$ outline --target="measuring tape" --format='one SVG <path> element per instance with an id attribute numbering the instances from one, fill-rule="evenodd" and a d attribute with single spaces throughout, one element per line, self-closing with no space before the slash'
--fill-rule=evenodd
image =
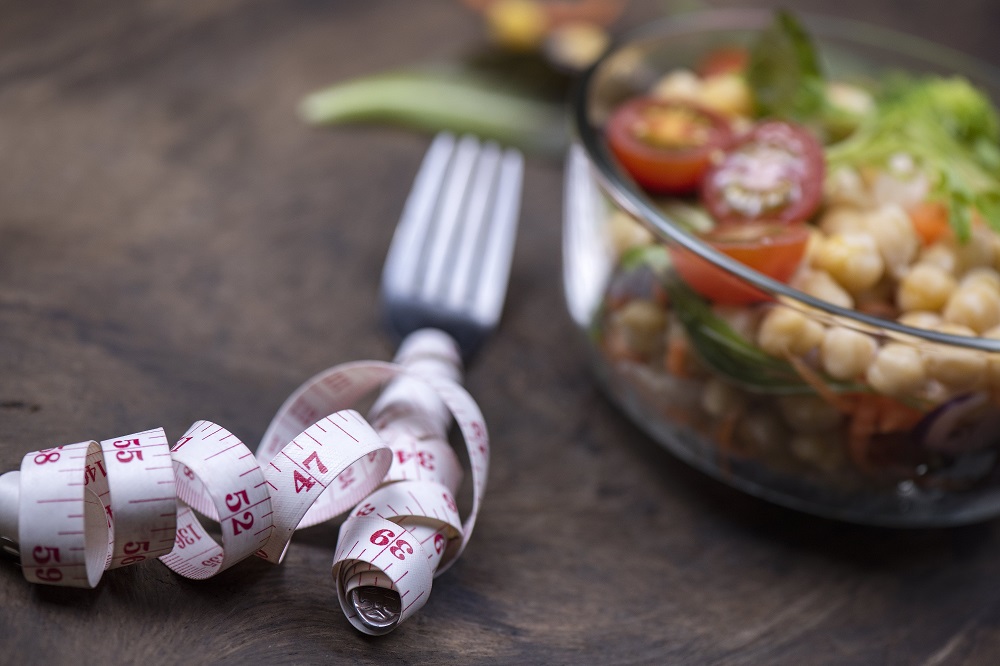
<path id="1" fill-rule="evenodd" d="M 86 441 L 30 452 L 23 459 L 19 470 L 0 476 L 0 536 L 5 550 L 19 556 L 24 577 L 33 583 L 94 588 L 106 570 L 157 558 L 181 577 L 206 579 L 253 555 L 277 564 L 283 559 L 295 530 L 349 514 L 342 523 L 332 569 L 340 605 L 349 621 L 363 633 L 384 635 L 423 606 L 429 595 L 432 580 L 459 557 L 472 532 L 485 489 L 490 448 L 484 420 L 476 403 L 459 383 L 461 362 L 455 343 L 444 333 L 428 329 L 413 334 L 403 341 L 394 363 L 367 361 L 341 364 L 311 378 L 284 401 L 254 454 L 230 431 L 208 420 L 195 423 L 171 448 L 161 427 L 103 441 Z M 464 477 L 463 467 L 446 436 L 453 420 L 464 439 L 472 481 L 472 506 L 463 522 L 455 498 Z M 382 390 L 366 419 L 351 407 L 382 386 Z M 211 532 L 201 521 L 206 518 L 216 523 Z"/>

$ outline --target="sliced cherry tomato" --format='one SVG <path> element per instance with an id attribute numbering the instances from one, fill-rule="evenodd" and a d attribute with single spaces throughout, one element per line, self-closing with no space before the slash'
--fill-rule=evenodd
<path id="1" fill-rule="evenodd" d="M 805 253 L 809 237 L 809 229 L 804 225 L 789 225 L 778 223 L 757 222 L 722 225 L 700 237 L 712 247 L 763 274 L 785 283 L 794 274 Z M 676 272 L 692 289 L 707 299 L 719 304 L 740 305 L 769 300 L 770 296 L 705 259 L 677 246 L 671 246 L 670 253 Z"/>
<path id="2" fill-rule="evenodd" d="M 702 189 L 702 199 L 710 214 L 719 222 L 743 222 L 759 220 L 788 223 L 805 221 L 814 214 L 821 202 L 825 165 L 822 146 L 808 129 L 784 121 L 766 121 L 757 125 L 734 145 L 720 161 L 714 163 L 705 176 Z"/>
<path id="3" fill-rule="evenodd" d="M 749 53 L 747 49 L 739 46 L 721 47 L 710 52 L 701 61 L 696 68 L 697 73 L 704 78 L 726 74 L 739 74 L 746 70 L 749 60 Z"/>
<path id="4" fill-rule="evenodd" d="M 721 115 L 686 102 L 661 100 L 649 97 L 638 97 L 625 102 L 614 111 L 608 123 L 606 132 L 610 148 L 622 165 L 639 185 L 655 193 L 685 194 L 697 190 L 710 164 L 712 154 L 728 146 L 732 139 L 732 133 L 728 123 Z"/>

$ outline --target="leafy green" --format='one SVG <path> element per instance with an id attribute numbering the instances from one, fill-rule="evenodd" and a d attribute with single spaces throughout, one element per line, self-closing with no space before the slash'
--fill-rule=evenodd
<path id="1" fill-rule="evenodd" d="M 753 392 L 776 394 L 794 394 L 815 393 L 814 389 L 803 379 L 791 364 L 764 352 L 740 335 L 723 319 L 713 312 L 712 307 L 675 276 L 671 276 L 665 282 L 675 313 L 683 326 L 690 342 L 699 357 L 708 367 Z M 832 391 L 860 390 L 855 386 L 823 378 Z"/>
<path id="2" fill-rule="evenodd" d="M 817 52 L 809 35 L 795 17 L 788 11 L 778 10 L 773 23 L 759 34 L 749 53 L 747 80 L 753 95 L 757 115 L 789 119 L 805 123 L 812 122 L 821 116 L 826 105 L 825 82 Z"/>
<path id="3" fill-rule="evenodd" d="M 693 204 L 676 198 L 657 201 L 658 208 L 670 219 L 693 234 L 705 234 L 717 226 L 714 220 L 703 206 Z"/>
<path id="4" fill-rule="evenodd" d="M 994 229 L 1000 230 L 1000 118 L 989 99 L 963 77 L 931 77 L 915 78 L 899 76 L 887 83 L 877 102 L 876 110 L 849 138 L 827 149 L 827 163 L 831 170 L 841 166 L 886 168 L 896 155 L 908 155 L 931 181 L 932 196 L 948 205 L 951 223 L 959 239 L 966 240 L 970 237 L 973 211 L 978 211 Z"/>
<path id="5" fill-rule="evenodd" d="M 621 256 L 619 269 L 627 272 L 647 265 L 654 273 L 663 276 L 672 264 L 666 247 L 659 244 L 649 244 L 647 245 L 640 245 L 629 249 Z"/>

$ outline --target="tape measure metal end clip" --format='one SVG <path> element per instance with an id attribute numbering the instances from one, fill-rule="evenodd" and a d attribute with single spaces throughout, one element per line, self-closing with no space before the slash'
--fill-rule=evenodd
<path id="1" fill-rule="evenodd" d="M 374 635 L 382 635 L 388 633 L 398 624 L 401 612 L 401 599 L 399 594 L 396 590 L 373 586 L 362 586 L 351 590 L 349 597 L 350 602 L 357 613 L 360 620 L 369 630 Z"/>
<path id="2" fill-rule="evenodd" d="M 19 566 L 21 565 L 20 551 L 18 543 L 12 538 L 4 536 L 0 536 L 0 555 L 2 558 L 13 562 Z"/>
<path id="3" fill-rule="evenodd" d="M 0 558 L 14 562 L 20 565 L 20 551 L 18 541 L 18 507 L 20 483 L 20 473 L 17 469 L 0 475 Z"/>

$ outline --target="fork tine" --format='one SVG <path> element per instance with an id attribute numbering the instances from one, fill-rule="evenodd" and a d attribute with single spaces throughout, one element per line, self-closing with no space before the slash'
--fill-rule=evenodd
<path id="1" fill-rule="evenodd" d="M 523 171 L 523 156 L 519 151 L 510 148 L 504 152 L 500 167 L 486 239 L 481 273 L 473 295 L 472 316 L 485 325 L 493 327 L 500 317 L 507 289 L 519 213 Z"/>
<path id="2" fill-rule="evenodd" d="M 419 328 L 440 328 L 457 340 L 465 359 L 470 358 L 486 335 L 498 324 L 505 296 L 517 226 L 524 158 L 514 149 L 503 150 L 493 141 L 481 146 L 477 138 L 468 135 L 457 139 L 451 135 L 435 139 L 418 173 L 391 244 L 383 272 L 381 300 L 389 327 L 402 338 Z"/>
<path id="3" fill-rule="evenodd" d="M 423 283 L 420 291 L 421 299 L 430 302 L 443 293 L 443 285 L 450 276 L 449 258 L 452 256 L 459 226 L 463 219 L 463 214 L 469 191 L 469 185 L 480 148 L 478 140 L 474 136 L 466 135 L 461 138 L 456 148 L 440 191 L 439 205 L 434 214 L 433 226 L 424 240 L 426 244 L 422 253 L 426 258 Z"/>
<path id="4" fill-rule="evenodd" d="M 446 172 L 450 164 L 456 141 L 454 136 L 448 133 L 439 133 L 425 155 L 406 201 L 400 220 L 394 233 L 384 267 L 382 280 L 383 290 L 393 293 L 408 293 L 414 288 L 420 268 L 420 259 L 424 253 L 414 250 L 423 244 L 429 236 L 428 231 L 433 221 L 439 194 L 444 186 Z"/>
<path id="5" fill-rule="evenodd" d="M 585 327 L 589 325 L 594 309 L 598 306 L 611 269 L 601 230 L 607 212 L 600 192 L 590 172 L 589 162 L 580 146 L 574 145 L 569 152 L 565 169 L 565 176 L 563 232 L 563 282 L 570 314 L 576 322 Z"/>
<path id="6" fill-rule="evenodd" d="M 493 142 L 488 142 L 483 147 L 475 168 L 465 210 L 453 253 L 454 261 L 451 274 L 452 278 L 447 286 L 447 294 L 442 294 L 442 300 L 445 306 L 451 309 L 457 309 L 467 304 L 476 281 L 473 271 L 477 269 L 477 259 L 480 266 L 489 220 L 488 216 L 495 201 L 497 175 L 501 156 L 499 146 Z"/>

